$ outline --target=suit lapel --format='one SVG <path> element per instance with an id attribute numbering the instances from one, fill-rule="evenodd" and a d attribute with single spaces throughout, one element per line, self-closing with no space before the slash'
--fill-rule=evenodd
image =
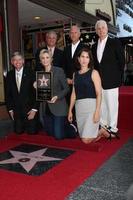
<path id="1" fill-rule="evenodd" d="M 55 47 L 53 54 L 53 55 L 54 60 L 57 56 L 57 48 Z"/>
<path id="2" fill-rule="evenodd" d="M 97 51 L 98 43 L 99 42 L 95 43 L 94 48 L 94 59 L 96 59 L 96 62 L 99 63 L 97 56 Z"/>
<path id="3" fill-rule="evenodd" d="M 13 80 L 12 81 L 14 84 L 15 89 L 18 91 L 16 80 L 16 78 L 15 69 L 13 70 L 13 74 L 12 78 Z"/>
<path id="4" fill-rule="evenodd" d="M 24 67 L 21 81 L 20 92 L 24 89 L 23 88 L 27 87 L 26 86 L 26 79 L 27 75 L 25 67 Z"/>
<path id="5" fill-rule="evenodd" d="M 75 57 L 79 51 L 80 49 L 81 43 L 79 43 L 74 53 L 73 58 L 75 58 Z"/>
<path id="6" fill-rule="evenodd" d="M 72 44 L 68 46 L 68 54 L 71 59 L 72 59 Z"/>

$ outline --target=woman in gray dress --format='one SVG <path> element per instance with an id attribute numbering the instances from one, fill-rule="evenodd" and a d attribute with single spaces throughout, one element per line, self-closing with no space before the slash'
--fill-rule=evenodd
<path id="1" fill-rule="evenodd" d="M 73 118 L 73 115 L 72 110 L 75 104 L 75 106 L 76 117 L 78 129 L 79 135 L 82 141 L 87 144 L 98 139 L 99 139 L 98 131 L 99 131 L 100 108 L 101 104 L 101 80 L 99 74 L 96 70 L 93 69 L 93 61 L 91 53 L 87 48 L 83 48 L 79 53 L 77 59 L 77 66 L 79 69 L 78 71 L 74 73 L 73 80 L 73 88 L 71 96 L 70 104 L 69 108 L 68 117 L 69 122 L 72 122 Z"/>

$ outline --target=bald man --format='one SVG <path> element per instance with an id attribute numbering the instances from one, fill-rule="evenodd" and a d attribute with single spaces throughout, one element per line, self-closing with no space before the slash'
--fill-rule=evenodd
<path id="1" fill-rule="evenodd" d="M 81 35 L 80 28 L 76 25 L 72 25 L 74 26 L 71 26 L 69 34 L 70 40 L 71 38 L 72 43 L 67 46 L 66 47 L 64 50 L 64 68 L 66 75 L 68 84 L 71 85 L 72 85 L 72 81 L 73 73 L 75 72 L 76 68 L 76 64 L 75 59 L 78 53 L 82 48 L 86 46 L 87 45 L 85 45 L 80 41 L 80 37 Z"/>
<path id="2" fill-rule="evenodd" d="M 118 108 L 119 104 L 118 100 L 119 92 L 119 87 L 121 86 L 124 69 L 125 61 L 124 52 L 119 40 L 116 38 L 110 38 L 108 35 L 108 28 L 107 23 L 103 20 L 98 20 L 95 26 L 96 32 L 99 37 L 98 41 L 92 46 L 92 51 L 94 59 L 94 64 L 95 68 L 99 71 L 101 77 L 102 85 L 102 99 L 101 112 L 101 116 L 100 123 L 102 128 L 100 132 L 110 139 L 114 137 L 119 138 L 118 133 L 117 120 L 118 122 Z"/>

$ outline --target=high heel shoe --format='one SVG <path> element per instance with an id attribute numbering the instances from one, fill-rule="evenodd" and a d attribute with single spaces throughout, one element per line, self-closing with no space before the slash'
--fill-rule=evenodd
<path id="1" fill-rule="evenodd" d="M 108 127 L 108 130 L 111 134 L 112 139 L 113 138 L 120 139 L 120 137 L 118 131 L 116 132 L 111 131 L 111 127 Z"/>
<path id="2" fill-rule="evenodd" d="M 111 135 L 115 136 L 114 137 L 114 138 L 119 139 L 120 139 L 119 133 L 117 132 L 111 132 Z"/>
<path id="3" fill-rule="evenodd" d="M 119 132 L 113 132 L 109 130 L 106 131 L 109 133 L 109 136 L 106 138 L 111 141 L 113 138 L 120 139 L 120 137 L 118 133 Z"/>
<path id="4" fill-rule="evenodd" d="M 113 138 L 120 139 L 120 137 L 118 133 L 119 132 L 113 132 L 109 129 L 110 128 L 106 129 L 102 127 L 103 132 L 102 132 L 105 138 L 107 138 L 110 142 Z"/>

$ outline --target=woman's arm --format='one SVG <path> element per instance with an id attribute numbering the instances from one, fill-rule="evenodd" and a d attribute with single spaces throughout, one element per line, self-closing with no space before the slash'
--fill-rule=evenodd
<path id="1" fill-rule="evenodd" d="M 95 112 L 93 118 L 94 123 L 97 123 L 100 119 L 100 111 L 101 105 L 102 91 L 101 81 L 100 76 L 98 72 L 99 71 L 93 70 L 92 75 L 92 80 L 94 83 L 94 85 L 96 93 L 96 107 Z"/>
<path id="2" fill-rule="evenodd" d="M 74 86 L 73 87 L 71 95 L 69 108 L 68 115 L 68 121 L 71 122 L 73 121 L 73 115 L 72 111 L 75 104 L 76 96 Z"/>

